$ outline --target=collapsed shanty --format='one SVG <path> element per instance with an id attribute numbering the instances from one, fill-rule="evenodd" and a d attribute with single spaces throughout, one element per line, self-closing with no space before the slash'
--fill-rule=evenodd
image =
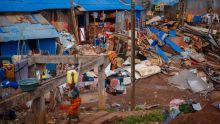
<path id="1" fill-rule="evenodd" d="M 149 123 L 149 122 L 182 124 L 187 123 L 219 123 L 220 98 L 219 96 L 220 70 L 219 62 L 220 58 L 220 2 L 216 0 L 136 0 L 135 5 L 132 0 L 49 0 L 43 1 L 31 0 L 27 1 L 15 0 L 2 0 L 0 6 L 0 119 L 0 123 L 14 123 L 18 124 L 43 123 L 53 124 L 68 123 L 98 124 L 111 123 Z M 152 112 L 155 119 L 149 119 Z"/>

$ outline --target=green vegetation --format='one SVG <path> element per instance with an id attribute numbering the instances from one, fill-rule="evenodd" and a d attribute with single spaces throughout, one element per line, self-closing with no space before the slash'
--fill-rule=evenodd
<path id="1" fill-rule="evenodd" d="M 113 112 L 117 112 L 117 109 L 113 108 L 109 108 L 105 111 L 112 113 Z"/>
<path id="2" fill-rule="evenodd" d="M 159 123 L 163 122 L 163 116 L 161 111 L 157 111 L 153 112 L 149 114 L 142 116 L 130 116 L 122 120 L 116 121 L 113 123 L 111 124 L 150 124 L 152 122 L 159 122 Z"/>

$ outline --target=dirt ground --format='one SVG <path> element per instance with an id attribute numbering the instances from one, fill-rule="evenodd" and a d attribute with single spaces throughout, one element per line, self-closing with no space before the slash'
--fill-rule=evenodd
<path id="1" fill-rule="evenodd" d="M 160 104 L 161 107 L 165 107 L 169 106 L 169 102 L 173 99 L 175 98 L 182 99 L 186 100 L 191 99 L 195 101 L 199 102 L 203 104 L 207 103 L 209 101 L 202 95 L 198 94 L 194 94 L 188 90 L 183 90 L 176 88 L 176 87 L 169 84 L 168 83 L 168 76 L 166 76 L 162 74 L 158 74 L 148 78 L 142 79 L 137 82 L 136 87 L 135 93 L 136 97 L 136 105 L 146 104 L 147 105 L 151 105 Z M 130 105 L 130 87 L 127 88 L 127 93 L 124 95 L 119 95 L 115 96 L 111 95 L 108 95 L 107 102 L 108 105 L 115 103 L 121 104 L 121 107 L 125 109 L 128 109 Z M 92 103 L 88 104 L 84 104 L 81 106 L 93 106 L 98 104 L 96 103 Z"/>
<path id="2" fill-rule="evenodd" d="M 192 93 L 188 90 L 181 90 L 177 88 L 174 86 L 169 85 L 167 79 L 168 81 L 168 76 L 162 75 L 163 74 L 159 74 L 148 78 L 143 79 L 138 81 L 136 85 L 136 94 L 135 92 L 136 98 L 136 103 L 137 105 L 144 104 L 149 105 L 160 104 L 161 107 L 164 107 L 169 106 L 169 103 L 173 98 L 182 99 L 186 100 L 191 99 L 198 102 L 205 103 L 207 102 L 207 98 L 206 100 L 204 96 L 198 94 L 194 94 Z M 121 95 L 115 96 L 109 95 L 108 104 L 112 104 L 112 103 L 116 102 L 122 105 L 123 108 L 125 108 L 129 107 L 130 95 L 130 88 L 127 88 L 128 91 L 126 95 Z"/>
<path id="3" fill-rule="evenodd" d="M 214 102 L 215 102 L 219 100 L 220 102 L 220 92 L 216 91 L 210 94 L 206 97 L 200 94 L 193 94 L 191 91 L 187 90 L 183 90 L 179 89 L 172 85 L 168 84 L 168 80 L 169 76 L 168 76 L 160 74 L 147 78 L 143 79 L 137 82 L 136 87 L 136 105 L 140 105 L 142 104 L 151 105 L 160 104 L 159 108 L 166 108 L 169 106 L 169 102 L 174 98 L 187 100 L 191 99 L 202 104 L 203 110 L 199 112 L 187 114 L 183 114 L 179 116 L 174 120 L 173 119 L 172 124 L 219 124 L 220 122 L 220 111 L 210 105 Z M 126 94 L 124 95 L 118 95 L 116 96 L 108 95 L 107 105 L 113 105 L 111 104 L 116 103 L 120 104 L 123 109 L 128 110 L 129 110 L 130 104 L 130 88 L 128 88 Z M 98 105 L 95 103 L 91 104 L 89 104 L 91 106 Z M 87 105 L 84 106 L 88 106 L 88 104 Z"/>
<path id="4" fill-rule="evenodd" d="M 168 78 L 170 77 L 162 74 L 158 74 L 151 77 L 143 79 L 137 82 L 136 87 L 136 105 L 146 104 L 147 105 L 151 105 L 160 104 L 159 109 L 168 108 L 169 106 L 169 102 L 174 98 L 187 100 L 191 99 L 197 102 L 201 103 L 202 107 L 203 107 L 202 111 L 194 113 L 187 114 L 183 114 L 179 116 L 174 120 L 170 123 L 175 124 L 219 124 L 220 122 L 220 110 L 218 110 L 211 106 L 212 103 L 216 101 L 220 100 L 220 93 L 216 91 L 208 95 L 208 97 L 198 94 L 193 94 L 191 91 L 187 90 L 181 90 L 172 85 L 168 84 Z M 130 104 L 130 89 L 128 86 L 127 91 L 128 92 L 124 95 L 118 95 L 116 96 L 108 95 L 107 100 L 107 105 L 109 106 L 113 104 L 113 103 L 117 103 L 121 105 L 122 111 L 125 110 L 129 110 Z M 93 112 L 97 107 L 97 100 L 93 100 L 93 102 L 81 105 L 81 108 L 90 108 Z M 57 117 L 54 118 L 59 118 L 59 116 L 57 115 L 63 116 L 62 113 L 57 112 L 60 114 L 57 114 L 54 113 Z M 91 94 L 91 96 L 94 96 L 94 94 Z M 64 120 L 66 119 L 61 119 Z"/>

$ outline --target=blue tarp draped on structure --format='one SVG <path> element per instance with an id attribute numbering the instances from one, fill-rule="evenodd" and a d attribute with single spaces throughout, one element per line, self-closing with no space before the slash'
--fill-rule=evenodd
<path id="1" fill-rule="evenodd" d="M 74 0 L 75 4 L 80 6 L 86 10 L 84 11 L 93 11 L 108 10 L 130 10 L 130 0 L 124 0 L 124 2 L 123 2 L 120 0 Z M 139 6 L 136 6 L 136 9 L 139 10 L 143 10 L 143 8 Z"/>
<path id="2" fill-rule="evenodd" d="M 124 4 L 118 0 L 74 0 L 75 4 L 77 4 L 81 7 L 85 9 L 85 11 L 92 11 L 107 10 L 113 10 L 126 9 L 126 5 Z"/>
<path id="3" fill-rule="evenodd" d="M 0 0 L 0 12 L 30 12 L 42 10 L 47 9 L 69 9 L 70 7 L 70 0 Z"/>
<path id="4" fill-rule="evenodd" d="M 177 5 L 175 4 L 179 3 L 179 0 L 151 0 L 153 5 L 160 5 L 160 4 L 172 6 Z"/>
<path id="5" fill-rule="evenodd" d="M 54 9 L 71 9 L 70 0 L 0 0 L 0 12 L 31 12 L 43 10 Z M 108 10 L 130 10 L 130 0 L 124 0 L 129 2 L 123 2 L 120 0 L 74 0 L 74 5 L 77 6 L 77 5 L 83 8 L 87 11 L 91 11 Z M 143 8 L 139 6 L 136 6 L 136 9 L 139 10 L 143 10 Z"/>

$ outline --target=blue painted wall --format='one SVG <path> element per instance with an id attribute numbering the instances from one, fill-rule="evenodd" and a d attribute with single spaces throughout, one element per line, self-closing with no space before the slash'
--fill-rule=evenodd
<path id="1" fill-rule="evenodd" d="M 18 50 L 18 41 L 12 41 L 10 42 L 3 42 L 0 44 L 1 52 L 2 56 L 5 57 L 3 56 L 7 57 L 11 57 L 12 55 L 16 55 Z M 48 52 L 52 55 L 55 55 L 56 53 L 56 44 L 55 39 L 40 39 L 39 42 L 39 49 L 43 51 L 50 51 Z M 24 54 L 22 55 L 27 55 L 29 50 L 30 50 L 29 46 L 28 45 L 28 41 L 24 41 L 20 41 L 20 51 Z M 24 42 L 25 42 L 25 47 L 22 48 Z"/>
<path id="2" fill-rule="evenodd" d="M 1 57 L 12 57 L 12 55 L 16 55 L 18 54 L 17 50 L 18 52 L 18 41 L 12 41 L 10 42 L 2 42 L 0 43 Z M 50 55 L 56 55 L 56 42 L 54 38 L 50 39 L 39 39 L 39 49 L 43 51 L 48 51 Z M 28 45 L 28 41 L 24 41 L 20 41 L 20 50 L 22 54 L 23 55 L 27 55 L 29 50 L 30 50 L 29 46 Z M 53 64 L 47 64 L 47 69 L 51 70 L 55 70 L 56 66 Z M 24 42 L 25 42 L 25 47 L 22 48 Z"/>

